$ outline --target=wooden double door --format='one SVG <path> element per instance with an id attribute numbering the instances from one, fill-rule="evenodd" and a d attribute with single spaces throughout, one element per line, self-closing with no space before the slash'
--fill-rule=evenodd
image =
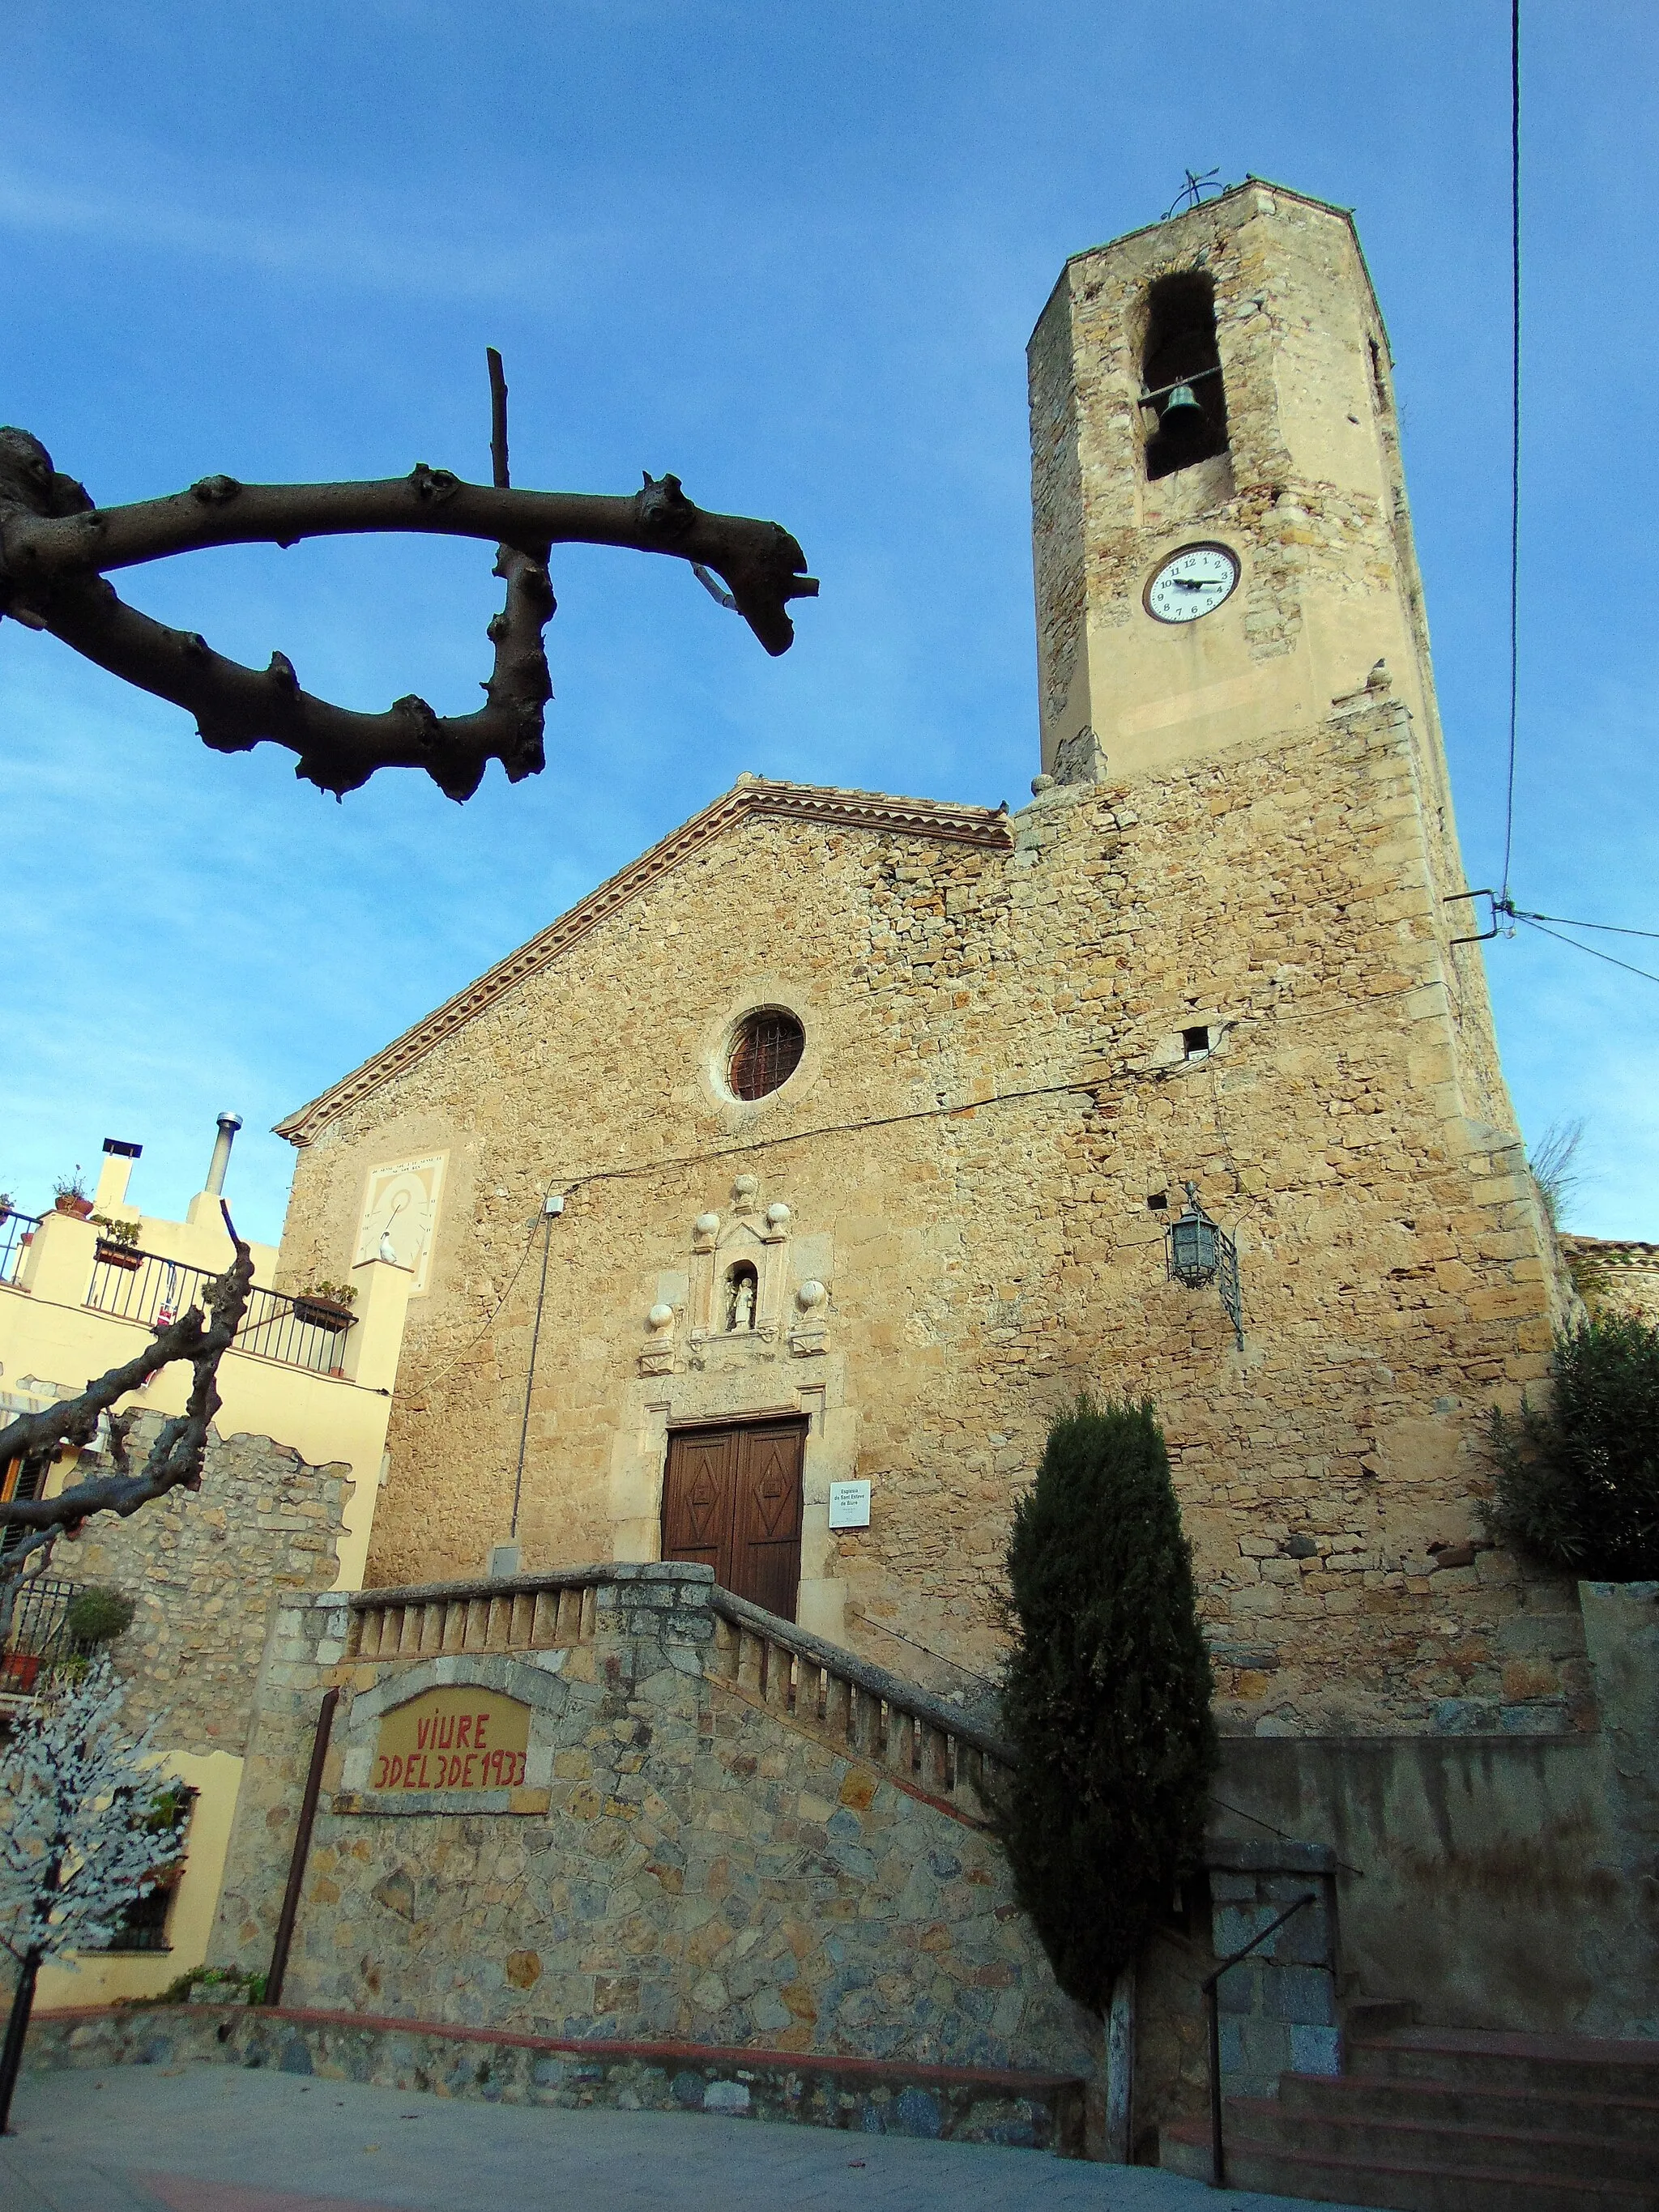
<path id="1" fill-rule="evenodd" d="M 717 1584 L 787 1620 L 795 1617 L 799 1573 L 805 1419 L 783 1419 L 671 1431 L 663 1494 L 662 1557 L 712 1565 Z"/>

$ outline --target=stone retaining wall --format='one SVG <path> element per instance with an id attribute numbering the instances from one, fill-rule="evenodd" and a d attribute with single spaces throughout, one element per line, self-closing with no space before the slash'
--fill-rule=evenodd
<path id="1" fill-rule="evenodd" d="M 928 1790 L 928 1741 L 897 1709 L 862 1753 L 778 1700 L 779 1676 L 752 1690 L 734 1674 L 738 1655 L 718 1645 L 709 1569 L 650 1565 L 575 1571 L 599 1577 L 585 1641 L 363 1659 L 349 1654 L 353 1620 L 380 1595 L 290 1597 L 275 1607 L 211 1963 L 267 1968 L 321 1696 L 331 1686 L 342 1692 L 284 1995 L 301 2005 L 587 2043 L 665 2039 L 711 2047 L 1030 2070 L 1092 2080 L 1098 2069 L 1098 2025 L 1060 1993 L 984 1820 Z M 392 1798 L 373 1787 L 381 1717 L 422 1691 L 462 1684 L 514 1698 L 531 1714 L 522 1786 L 490 1799 Z M 491 1616 L 500 1639 L 537 1613 L 509 1589 Z"/>
<path id="2" fill-rule="evenodd" d="M 793 2054 L 659 2045 L 590 2044 L 306 2010 L 191 2004 L 39 2015 L 30 2033 L 27 2063 L 35 2069 L 218 2063 L 507 2104 L 708 2112 L 718 2115 L 1082 2154 L 1085 2084 L 1060 2076 L 806 2057 Z"/>

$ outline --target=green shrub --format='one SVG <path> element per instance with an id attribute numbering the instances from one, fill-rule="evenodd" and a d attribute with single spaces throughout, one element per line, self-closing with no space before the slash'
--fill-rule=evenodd
<path id="1" fill-rule="evenodd" d="M 1553 1407 L 1546 1413 L 1523 1401 L 1518 1419 L 1493 1411 L 1490 1423 L 1490 1449 L 1497 1468 L 1496 1498 L 1483 1510 L 1489 1530 L 1551 1567 L 1596 1581 L 1659 1579 L 1659 1330 L 1628 1315 L 1608 1313 L 1591 1319 L 1556 1340 Z"/>
<path id="2" fill-rule="evenodd" d="M 245 2001 L 256 2006 L 264 2002 L 266 1983 L 265 1974 L 234 1968 L 216 1968 L 199 1966 L 183 1973 L 153 1997 L 132 2000 L 115 1999 L 116 2003 L 148 2004 L 190 2002 L 192 1990 L 201 1987 L 205 1997 L 222 1996 L 225 2002 Z"/>
<path id="3" fill-rule="evenodd" d="M 1197 1621 L 1189 1548 L 1182 1533 L 1164 1439 L 1151 1405 L 1097 1407 L 1085 1399 L 1052 1427 L 1035 1486 L 1016 1509 L 1007 1562 L 1013 1642 L 1004 1694 L 1004 1722 L 1018 1764 L 993 1813 L 1022 1904 L 1032 1919 L 1063 1990 L 1098 2014 L 1106 2011 L 1115 1977 L 1133 1962 L 1172 1904 L 1178 1884 L 1201 1863 L 1208 1783 L 1216 1758 L 1209 1662 Z"/>
<path id="4" fill-rule="evenodd" d="M 137 1611 L 135 1601 L 118 1589 L 90 1584 L 78 1590 L 70 1601 L 66 1612 L 66 1624 L 71 1637 L 82 1644 L 104 1644 L 120 1637 L 131 1625 Z"/>

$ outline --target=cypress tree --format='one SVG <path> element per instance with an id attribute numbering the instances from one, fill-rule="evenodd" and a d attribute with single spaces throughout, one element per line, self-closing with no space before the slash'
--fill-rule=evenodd
<path id="1" fill-rule="evenodd" d="M 1022 1904 L 1034 1923 L 1063 1990 L 1099 2015 L 1107 2012 L 1115 1977 L 1133 1963 L 1170 1903 L 1178 1882 L 1201 1864 L 1207 1789 L 1216 1755 L 1209 1662 L 1197 1620 L 1189 1547 L 1182 1531 L 1164 1441 L 1151 1404 L 1096 1407 L 1085 1398 L 1052 1427 L 1034 1487 L 1016 1508 L 1007 1563 L 1013 1643 L 1004 1692 L 1004 1723 L 1018 1762 L 994 1815 Z"/>

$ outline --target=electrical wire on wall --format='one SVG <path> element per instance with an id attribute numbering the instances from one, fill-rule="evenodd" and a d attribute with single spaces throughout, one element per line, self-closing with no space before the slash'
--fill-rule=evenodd
<path id="1" fill-rule="evenodd" d="M 536 1363 L 545 1300 L 553 1221 L 563 1212 L 563 1198 L 549 1194 L 543 1200 L 544 1247 L 540 1279 L 526 1374 L 524 1406 L 515 1474 L 509 1529 L 509 1541 L 517 1538 Z"/>
<path id="2" fill-rule="evenodd" d="M 1510 401 L 1508 716 L 1503 858 L 1500 888 L 1453 895 L 1445 903 L 1490 900 L 1489 926 L 1473 936 L 1452 939 L 1454 945 L 1485 942 L 1503 933 L 1513 938 L 1517 923 L 1643 979 L 1659 982 L 1659 972 L 1643 969 L 1560 933 L 1566 928 L 1659 939 L 1659 932 L 1571 919 L 1518 908 L 1512 894 L 1517 755 L 1522 351 L 1521 0 L 1510 0 Z"/>
<path id="3" fill-rule="evenodd" d="M 1510 137 L 1511 291 L 1511 407 L 1508 747 L 1502 898 L 1510 899 L 1516 763 L 1518 681 L 1518 605 L 1521 442 L 1522 302 L 1521 222 L 1521 0 L 1511 0 Z"/>

